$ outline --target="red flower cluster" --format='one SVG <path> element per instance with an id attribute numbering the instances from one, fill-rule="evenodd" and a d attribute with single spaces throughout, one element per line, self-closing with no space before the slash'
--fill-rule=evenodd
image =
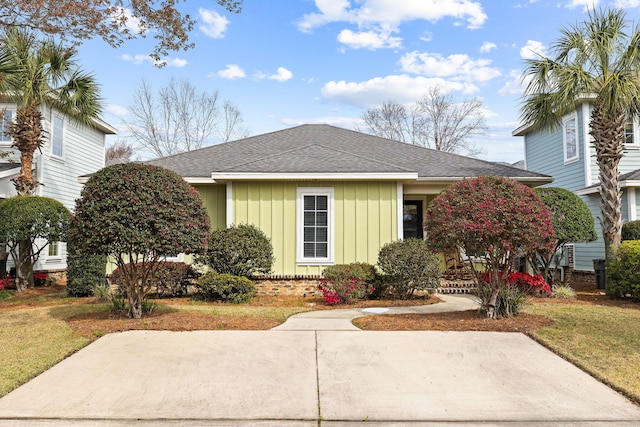
<path id="1" fill-rule="evenodd" d="M 371 294 L 376 290 L 372 287 L 368 288 L 366 284 L 363 280 L 353 277 L 346 283 L 339 283 L 332 286 L 327 284 L 327 280 L 324 278 L 320 279 L 320 283 L 318 288 L 322 293 L 326 303 L 330 305 L 341 303 L 350 303 L 357 299 L 360 299 Z"/>
<path id="2" fill-rule="evenodd" d="M 0 290 L 3 290 L 9 288 L 11 284 L 12 278 L 12 277 L 8 275 L 6 278 L 0 278 Z"/>
<path id="3" fill-rule="evenodd" d="M 550 295 L 552 291 L 550 285 L 545 281 L 541 275 L 531 275 L 527 273 L 519 272 L 514 272 L 509 275 L 508 279 L 508 283 L 517 287 L 529 295 L 542 296 L 542 295 L 546 296 Z"/>
<path id="4" fill-rule="evenodd" d="M 551 286 L 545 281 L 541 275 L 532 275 L 522 272 L 513 272 L 508 275 L 506 282 L 510 285 L 517 288 L 528 295 L 537 296 L 547 296 L 551 294 Z M 479 280 L 486 283 L 489 283 L 490 279 L 489 273 L 486 272 L 479 275 Z"/>

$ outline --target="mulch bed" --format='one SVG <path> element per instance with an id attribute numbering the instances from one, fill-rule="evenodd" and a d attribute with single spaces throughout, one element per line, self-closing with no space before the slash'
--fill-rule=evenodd
<path id="1" fill-rule="evenodd" d="M 123 315 L 105 312 L 94 313 L 75 316 L 66 320 L 70 327 L 83 336 L 94 339 L 108 333 L 130 330 L 161 330 L 180 331 L 203 330 L 267 330 L 278 325 L 279 321 L 271 318 L 224 316 L 167 309 L 161 306 L 172 304 L 190 304 L 190 299 L 169 299 L 165 300 L 155 300 L 161 308 L 142 319 L 130 319 Z M 494 320 L 485 319 L 474 310 L 460 312 L 402 315 L 385 315 L 369 316 L 357 319 L 354 323 L 360 328 L 372 330 L 415 330 L 524 332 L 552 324 L 550 320 L 542 316 L 523 314 L 509 318 Z M 378 307 L 436 304 L 439 300 L 433 296 L 425 295 L 406 301 L 382 300 L 362 301 L 355 304 L 331 306 L 326 305 L 321 297 L 301 298 L 284 296 L 274 297 L 257 297 L 249 304 L 255 306 L 290 307 L 304 305 L 316 310 L 326 310 L 347 308 Z M 65 286 L 56 285 L 31 288 L 8 301 L 0 301 L 0 312 L 31 307 L 92 303 L 94 298 L 65 299 L 55 296 L 65 291 Z M 602 291 L 592 290 L 578 293 L 578 299 L 568 300 L 546 298 L 532 299 L 532 303 L 573 304 L 595 304 L 636 309 L 640 309 L 640 304 L 634 301 L 609 299 Z M 211 303 L 212 308 L 221 303 Z"/>

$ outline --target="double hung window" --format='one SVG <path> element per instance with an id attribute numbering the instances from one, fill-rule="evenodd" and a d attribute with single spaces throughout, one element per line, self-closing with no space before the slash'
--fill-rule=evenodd
<path id="1" fill-rule="evenodd" d="M 297 262 L 303 264 L 331 264 L 333 260 L 333 188 L 299 188 L 297 202 L 298 221 L 297 230 Z"/>

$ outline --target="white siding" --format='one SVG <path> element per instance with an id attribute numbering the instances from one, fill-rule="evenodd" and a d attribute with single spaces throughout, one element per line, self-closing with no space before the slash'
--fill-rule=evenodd
<path id="1" fill-rule="evenodd" d="M 75 201 L 80 195 L 83 186 L 78 181 L 79 176 L 90 174 L 104 167 L 105 139 L 105 133 L 90 126 L 82 126 L 65 117 L 64 124 L 62 157 L 52 155 L 51 135 L 53 111 L 49 108 L 44 108 L 43 113 L 44 118 L 43 127 L 46 132 L 42 153 L 36 151 L 34 162 L 36 168 L 35 177 L 44 185 L 38 186 L 37 195 L 53 198 L 64 204 L 71 212 L 75 207 Z M 43 251 L 39 261 L 35 267 L 36 270 L 50 270 L 66 268 L 66 244 L 61 243 L 58 257 L 47 259 L 47 250 Z M 16 195 L 12 185 L 7 179 L 0 187 L 0 193 L 4 190 L 11 191 L 9 195 Z"/>

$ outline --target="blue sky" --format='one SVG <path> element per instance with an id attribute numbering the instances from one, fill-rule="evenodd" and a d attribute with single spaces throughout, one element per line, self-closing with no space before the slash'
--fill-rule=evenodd
<path id="1" fill-rule="evenodd" d="M 473 141 L 485 151 L 481 157 L 487 160 L 515 162 L 524 158 L 522 139 L 510 135 L 518 125 L 523 59 L 537 53 L 545 54 L 563 26 L 586 20 L 586 5 L 625 7 L 630 19 L 640 21 L 640 0 L 518 0 L 514 1 L 430 0 L 244 0 L 242 14 L 230 14 L 211 0 L 189 0 L 179 6 L 198 21 L 190 39 L 197 44 L 194 49 L 171 53 L 164 68 L 155 68 L 147 56 L 152 50 L 153 39 L 132 41 L 115 50 L 98 39 L 81 45 L 79 56 L 83 68 L 92 71 L 101 83 L 105 106 L 104 120 L 123 131 L 110 142 L 127 137 L 124 124 L 133 93 L 143 77 L 156 89 L 166 85 L 170 78 L 187 79 L 200 90 L 219 91 L 221 97 L 234 103 L 243 114 L 245 126 L 255 135 L 305 123 L 326 123 L 352 129 L 358 126 L 362 111 L 390 99 L 408 104 L 418 100 L 430 86 L 437 86 L 459 99 L 479 96 L 485 103 L 489 134 Z"/>

